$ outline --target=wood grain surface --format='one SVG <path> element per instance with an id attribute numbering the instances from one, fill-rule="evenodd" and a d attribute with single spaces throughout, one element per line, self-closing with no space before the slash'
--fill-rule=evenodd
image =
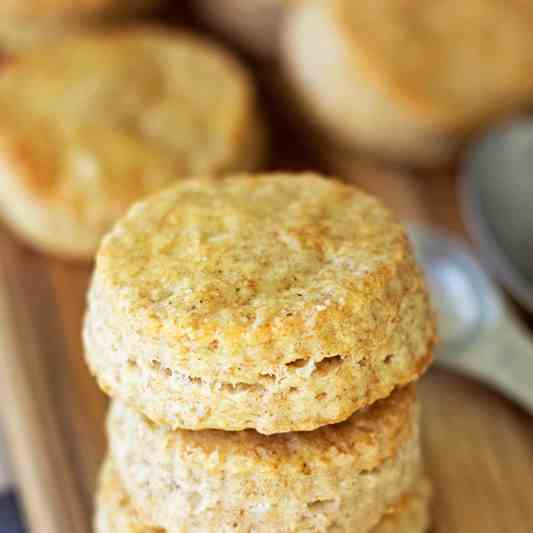
<path id="1" fill-rule="evenodd" d="M 0 410 L 28 521 L 34 533 L 87 533 L 91 532 L 92 498 L 98 468 L 105 451 L 103 423 L 107 401 L 98 390 L 83 361 L 80 330 L 91 267 L 65 263 L 33 252 L 0 227 Z M 533 419 L 505 399 L 483 385 L 434 368 L 422 381 L 419 389 L 424 405 L 424 439 L 429 473 L 435 484 L 433 533 L 533 533 Z M 455 196 L 455 180 L 452 173 L 422 177 L 376 168 L 319 146 L 305 147 L 301 133 L 292 131 L 267 94 L 266 103 L 272 117 L 276 157 L 273 166 L 277 168 L 318 168 L 341 176 L 381 196 L 406 219 L 429 222 L 462 232 Z"/>

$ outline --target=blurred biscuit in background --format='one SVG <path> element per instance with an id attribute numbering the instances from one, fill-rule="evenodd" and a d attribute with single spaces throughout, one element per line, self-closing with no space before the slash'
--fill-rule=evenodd
<path id="1" fill-rule="evenodd" d="M 139 16 L 155 12 L 163 5 L 164 0 L 15 0 L 2 0 L 0 7 L 0 52 L 11 54 L 27 50 L 33 46 L 41 45 L 83 31 L 110 28 Z"/>
<path id="2" fill-rule="evenodd" d="M 361 156 L 420 167 L 439 167 L 452 161 L 466 141 L 481 128 L 525 108 L 533 102 L 533 56 L 531 52 L 533 29 L 533 4 L 517 0 L 503 3 L 495 0 L 429 0 L 424 2 L 363 0 L 356 2 L 348 0 L 308 0 L 295 4 L 288 14 L 283 32 L 282 45 L 287 74 L 307 115 L 333 142 L 355 150 Z"/>
<path id="3" fill-rule="evenodd" d="M 279 46 L 279 32 L 282 19 L 290 5 L 303 0 L 196 0 L 197 11 L 211 26 L 220 30 L 230 39 L 234 41 L 248 51 L 263 57 L 276 57 Z"/>
<path id="4" fill-rule="evenodd" d="M 102 236 L 132 202 L 177 180 L 195 174 L 211 174 L 254 169 L 262 163 L 265 153 L 265 134 L 257 110 L 256 94 L 250 76 L 233 57 L 215 45 L 189 34 L 173 34 L 160 30 L 144 28 L 110 34 L 79 37 L 33 51 L 13 61 L 0 79 L 0 214 L 15 232 L 40 249 L 70 258 L 91 259 Z"/>

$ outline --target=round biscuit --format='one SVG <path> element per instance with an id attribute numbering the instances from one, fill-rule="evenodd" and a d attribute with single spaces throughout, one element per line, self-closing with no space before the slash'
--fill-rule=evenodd
<path id="1" fill-rule="evenodd" d="M 418 410 L 413 387 L 394 392 L 391 396 L 356 414 L 343 423 L 324 427 L 312 432 L 289 433 L 266 436 L 250 430 L 240 432 L 171 430 L 155 425 L 138 412 L 117 401 L 111 405 L 107 428 L 112 458 L 126 490 L 146 523 L 162 527 L 172 532 L 184 531 L 182 523 L 191 531 L 226 531 L 233 523 L 235 533 L 253 532 L 328 531 L 335 527 L 340 531 L 370 531 L 413 485 L 421 474 Z"/>
<path id="2" fill-rule="evenodd" d="M 530 51 L 533 28 L 533 3 L 503 3 L 492 0 L 470 0 L 467 5 L 461 0 L 433 0 L 411 3 L 399 0 L 385 2 L 340 0 L 309 0 L 295 5 L 286 18 L 282 35 L 282 52 L 287 73 L 307 115 L 332 141 L 353 149 L 360 155 L 423 167 L 441 166 L 450 162 L 464 144 L 475 132 L 501 118 L 528 107 L 533 100 L 533 62 Z"/>
<path id="3" fill-rule="evenodd" d="M 225 172 L 251 170 L 261 164 L 264 154 L 264 132 L 257 110 L 255 89 L 248 74 L 234 58 L 216 45 L 190 34 L 169 32 L 154 28 L 130 27 L 124 31 L 75 37 L 35 50 L 14 60 L 0 78 L 0 214 L 17 233 L 39 248 L 62 256 L 83 259 L 92 258 L 102 236 L 133 202 L 182 178 L 206 173 L 217 175 Z"/>
<path id="4" fill-rule="evenodd" d="M 102 242 L 89 295 L 84 337 L 87 362 L 104 391 L 136 407 L 152 420 L 175 428 L 239 430 L 251 427 L 264 434 L 313 429 L 347 419 L 355 411 L 389 395 L 393 389 L 417 379 L 430 363 L 436 328 L 424 281 L 416 263 L 403 226 L 378 200 L 350 186 L 312 174 L 235 175 L 222 180 L 202 179 L 185 181 L 133 207 Z"/>

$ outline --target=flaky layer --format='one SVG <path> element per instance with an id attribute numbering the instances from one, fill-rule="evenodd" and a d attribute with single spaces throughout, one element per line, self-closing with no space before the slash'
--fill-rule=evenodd
<path id="1" fill-rule="evenodd" d="M 403 229 L 392 214 L 375 199 L 351 187 L 308 174 L 248 176 L 183 183 L 134 207 L 102 244 L 90 293 L 84 333 L 87 361 L 105 391 L 134 405 L 154 420 L 175 427 L 239 430 L 250 427 L 264 433 L 311 429 L 346 418 L 357 409 L 387 395 L 396 387 L 416 379 L 430 362 L 435 332 L 425 286 Z"/>
<path id="2" fill-rule="evenodd" d="M 169 430 L 153 424 L 135 411 L 118 402 L 113 402 L 108 421 L 108 435 L 112 455 L 125 486 L 136 505 L 148 522 L 177 532 L 184 522 L 193 530 L 210 531 L 223 524 L 237 523 L 236 531 L 283 531 L 326 530 L 335 524 L 344 531 L 360 532 L 369 531 L 420 475 L 420 457 L 417 410 L 412 389 L 397 393 L 352 417 L 342 424 L 321 428 L 313 432 L 293 433 L 265 436 L 251 430 L 241 432 Z"/>
<path id="3" fill-rule="evenodd" d="M 106 459 L 101 471 L 99 484 L 96 497 L 96 511 L 94 525 L 95 533 L 164 533 L 164 529 L 154 528 L 145 524 L 125 491 L 114 466 L 111 460 Z M 400 499 L 399 505 L 395 505 L 392 511 L 384 516 L 379 524 L 372 529 L 372 533 L 425 533 L 429 525 L 428 501 L 430 492 L 428 482 L 424 480 L 416 481 L 414 489 Z M 195 530 L 184 524 L 181 529 L 181 533 L 188 533 Z M 226 531 L 226 529 L 233 529 L 231 524 L 227 524 L 218 531 Z M 342 530 L 329 529 L 332 532 L 341 533 Z"/>
<path id="4" fill-rule="evenodd" d="M 254 89 L 251 80 L 236 60 L 215 45 L 187 34 L 173 34 L 155 29 L 131 27 L 123 31 L 73 37 L 32 51 L 15 59 L 0 81 L 0 212 L 9 224 L 25 238 L 43 249 L 69 256 L 91 257 L 103 235 L 134 201 L 181 179 L 207 172 L 215 176 L 238 170 L 250 170 L 260 164 L 264 156 L 264 130 L 257 113 Z"/>

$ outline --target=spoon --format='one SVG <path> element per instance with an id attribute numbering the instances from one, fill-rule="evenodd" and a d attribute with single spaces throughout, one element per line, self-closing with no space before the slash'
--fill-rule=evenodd
<path id="1" fill-rule="evenodd" d="M 512 122 L 492 132 L 473 145 L 468 154 L 463 168 L 460 195 L 465 224 L 480 253 L 482 260 L 499 281 L 524 308 L 533 314 L 533 120 L 524 118 Z"/>
<path id="2" fill-rule="evenodd" d="M 425 226 L 411 228 L 410 235 L 418 260 L 425 271 L 433 304 L 436 309 L 441 342 L 437 348 L 436 359 L 437 364 L 478 379 L 496 388 L 533 414 L 533 340 L 506 303 L 500 290 L 493 284 L 467 249 L 460 241 L 440 231 Z"/>

